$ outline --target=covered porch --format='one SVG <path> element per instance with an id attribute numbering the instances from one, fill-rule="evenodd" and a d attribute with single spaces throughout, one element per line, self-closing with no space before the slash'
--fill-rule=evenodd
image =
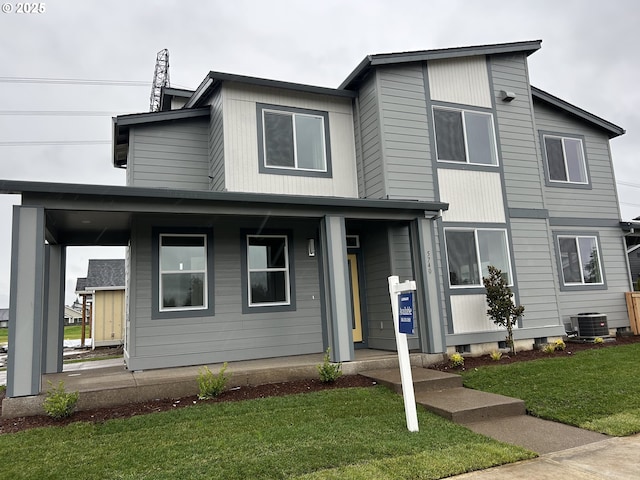
<path id="1" fill-rule="evenodd" d="M 322 336 L 314 353 L 320 353 L 329 347 L 333 361 L 352 362 L 357 359 L 357 346 L 388 350 L 394 350 L 387 294 L 380 290 L 383 279 L 392 274 L 417 280 L 417 334 L 411 341 L 412 350 L 423 353 L 440 353 L 446 350 L 439 310 L 438 266 L 435 259 L 433 221 L 448 204 L 426 202 L 219 192 L 203 192 L 163 189 L 0 181 L 0 193 L 22 194 L 22 204 L 14 208 L 11 289 L 11 318 L 15 319 L 9 327 L 10 349 L 7 374 L 7 397 L 37 396 L 41 391 L 42 375 L 62 373 L 62 338 L 64 311 L 64 280 L 65 250 L 67 246 L 130 246 L 134 230 L 148 218 L 181 219 L 196 225 L 205 217 L 214 225 L 222 219 L 250 219 L 258 226 L 268 226 L 271 222 L 282 223 L 315 225 L 316 235 L 296 239 L 310 249 L 314 240 L 316 269 L 320 290 L 319 319 Z M 177 366 L 153 358 L 146 362 L 133 351 L 139 345 L 131 335 L 140 309 L 135 310 L 135 302 L 141 298 L 138 292 L 129 290 L 126 348 L 130 370 L 141 370 Z M 362 341 L 354 336 L 354 298 L 361 299 Z M 204 355 L 201 359 L 184 365 L 211 364 L 214 357 Z M 354 296 L 354 265 L 360 267 L 358 289 Z M 153 281 L 149 273 L 130 268 L 127 275 L 146 275 L 149 283 Z M 361 243 L 356 248 L 348 242 L 357 237 Z M 257 353 L 255 359 L 275 356 Z M 228 360 L 250 360 L 245 357 Z"/>

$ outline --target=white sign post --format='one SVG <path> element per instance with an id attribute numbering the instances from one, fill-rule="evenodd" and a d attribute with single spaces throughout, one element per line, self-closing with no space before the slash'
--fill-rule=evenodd
<path id="1" fill-rule="evenodd" d="M 402 293 L 416 291 L 416 281 L 406 281 L 400 284 L 398 276 L 388 276 L 389 291 L 392 309 L 394 325 L 394 329 L 398 354 L 406 419 L 407 427 L 410 432 L 415 432 L 419 431 L 415 399 L 414 387 L 412 378 L 407 337 L 406 333 L 400 333 L 399 306 L 399 298 Z M 405 311 L 402 315 L 410 315 L 413 319 L 413 307 L 411 307 L 411 312 Z M 404 311 L 408 307 L 403 307 Z"/>

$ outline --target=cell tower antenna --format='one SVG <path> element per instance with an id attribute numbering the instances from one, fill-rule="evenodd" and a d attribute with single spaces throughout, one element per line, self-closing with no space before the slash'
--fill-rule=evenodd
<path id="1" fill-rule="evenodd" d="M 156 112 L 160 110 L 161 90 L 163 86 L 170 87 L 169 68 L 169 53 L 168 49 L 163 49 L 157 53 L 156 61 L 150 99 L 150 112 Z"/>

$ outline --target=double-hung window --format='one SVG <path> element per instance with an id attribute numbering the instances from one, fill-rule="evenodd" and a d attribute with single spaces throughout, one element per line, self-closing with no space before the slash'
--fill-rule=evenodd
<path id="1" fill-rule="evenodd" d="M 203 234 L 161 234 L 159 241 L 159 312 L 182 310 L 203 310 L 208 308 L 207 281 L 207 236 Z"/>
<path id="2" fill-rule="evenodd" d="M 494 166 L 498 164 L 494 126 L 492 114 L 484 112 L 438 107 L 433 107 L 437 156 L 439 161 L 454 162 Z"/>
<path id="3" fill-rule="evenodd" d="M 482 278 L 488 276 L 488 266 L 492 265 L 501 270 L 508 284 L 512 284 L 512 277 L 506 231 L 501 229 L 446 228 L 445 237 L 449 271 L 449 279 L 451 287 L 455 288 L 466 287 L 479 287 L 483 286 Z"/>
<path id="4" fill-rule="evenodd" d="M 258 104 L 260 169 L 261 173 L 272 173 L 317 176 L 331 176 L 330 166 L 328 116 L 327 112 Z"/>
<path id="5" fill-rule="evenodd" d="M 584 236 L 558 235 L 557 239 L 561 265 L 563 286 L 604 285 L 602 270 L 597 236 Z"/>
<path id="6" fill-rule="evenodd" d="M 583 144 L 581 139 L 543 134 L 543 139 L 549 182 L 553 183 L 568 184 L 588 184 L 588 179 Z"/>
<path id="7" fill-rule="evenodd" d="M 247 295 L 249 307 L 290 305 L 290 274 L 288 240 L 287 235 L 246 235 L 247 247 Z"/>

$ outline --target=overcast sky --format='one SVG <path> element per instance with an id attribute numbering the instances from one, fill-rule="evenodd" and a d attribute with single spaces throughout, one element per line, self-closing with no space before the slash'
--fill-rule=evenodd
<path id="1" fill-rule="evenodd" d="M 542 49 L 528 58 L 531 84 L 628 130 L 626 134 L 611 141 L 622 219 L 640 216 L 640 117 L 638 113 L 640 102 L 640 4 L 637 0 L 511 1 L 395 0 L 199 1 L 58 0 L 42 2 L 44 13 L 16 13 L 18 2 L 0 0 L 4 14 L 0 12 L 0 179 L 125 185 L 124 172 L 111 167 L 111 116 L 148 111 L 150 89 L 157 51 L 169 49 L 171 86 L 194 89 L 211 70 L 336 88 L 367 54 L 383 53 L 542 39 Z M 0 309 L 9 305 L 11 207 L 20 199 L 0 194 Z M 75 248 L 68 251 L 66 301 L 73 302 L 76 277 L 86 275 L 88 258 L 124 258 L 123 249 L 92 250 Z M 32 78 L 72 79 L 61 83 L 29 83 Z M 76 142 L 63 145 L 43 145 L 36 142 Z M 89 86 L 76 80 L 99 81 Z"/>

